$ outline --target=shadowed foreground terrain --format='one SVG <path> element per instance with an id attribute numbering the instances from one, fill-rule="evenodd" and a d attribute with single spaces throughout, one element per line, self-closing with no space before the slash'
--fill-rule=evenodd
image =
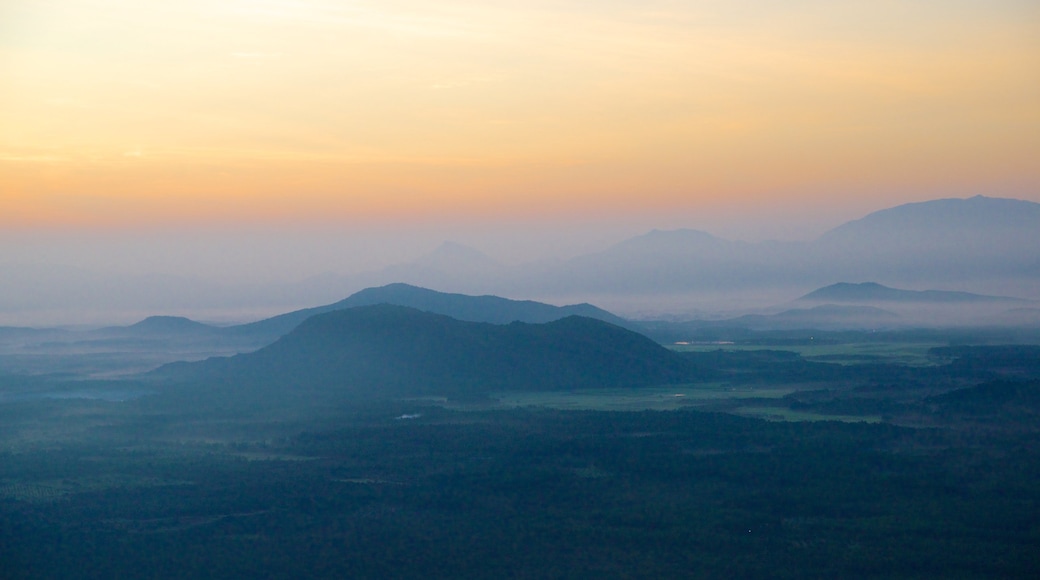
<path id="1" fill-rule="evenodd" d="M 1040 345 L 999 343 L 1019 335 L 1002 331 L 897 333 L 769 332 L 742 334 L 740 339 L 665 348 L 641 335 L 599 320 L 572 316 L 543 324 L 466 322 L 405 307 L 380 305 L 322 313 L 256 353 L 167 366 L 146 375 L 112 379 L 2 373 L 0 408 L 0 567 L 4 578 L 579 578 L 733 577 L 738 578 L 1034 578 L 1040 560 Z"/>
<path id="2" fill-rule="evenodd" d="M 692 411 L 621 413 L 537 410 L 467 413 L 420 409 L 397 416 L 399 409 L 381 408 L 356 417 L 349 426 L 270 441 L 232 444 L 160 445 L 142 442 L 123 447 L 84 442 L 28 453 L 2 453 L 0 529 L 6 578 L 134 577 L 267 578 L 288 577 L 633 577 L 1030 577 L 1040 565 L 1037 480 L 1040 476 L 1037 434 L 1015 435 L 830 422 L 779 423 Z"/>

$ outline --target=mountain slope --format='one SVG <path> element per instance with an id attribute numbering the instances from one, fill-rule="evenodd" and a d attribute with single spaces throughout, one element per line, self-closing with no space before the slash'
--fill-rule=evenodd
<path id="1" fill-rule="evenodd" d="M 939 285 L 971 283 L 990 292 L 1005 287 L 1004 281 L 1031 280 L 1035 283 L 1040 276 L 1040 204 L 1026 201 L 978 196 L 966 199 L 943 199 L 899 206 L 873 213 L 829 231 L 812 244 L 811 259 L 837 279 L 865 278 L 897 283 Z"/>
<path id="2" fill-rule="evenodd" d="M 123 321 L 142 312 L 236 312 L 235 319 L 257 312 L 286 311 L 288 305 L 332 303 L 351 291 L 395 281 L 471 294 L 525 295 L 548 301 L 595 301 L 621 311 L 669 314 L 747 312 L 840 280 L 872 280 L 902 288 L 954 288 L 984 294 L 1040 298 L 1040 203 L 978 196 L 965 199 L 941 199 L 886 208 L 834 228 L 814 241 L 750 243 L 726 240 L 695 230 L 651 231 L 600 251 L 568 259 L 553 259 L 516 266 L 505 265 L 471 248 L 448 242 L 418 260 L 369 272 L 315 276 L 298 282 L 273 284 L 224 283 L 158 273 L 145 275 L 107 274 L 58 265 L 9 263 L 0 268 L 0 323 L 20 326 L 37 317 L 58 323 Z M 309 315 L 344 307 L 338 303 L 229 332 L 258 332 L 256 344 L 264 344 L 287 332 Z"/>
<path id="3" fill-rule="evenodd" d="M 568 292 L 589 292 L 609 294 L 634 293 L 666 293 L 748 286 L 768 278 L 782 275 L 782 263 L 776 260 L 776 247 L 771 244 L 752 244 L 721 239 L 698 230 L 681 229 L 666 231 L 656 230 L 621 242 L 603 251 L 574 258 L 543 274 L 540 281 L 543 287 Z"/>
<path id="4" fill-rule="evenodd" d="M 799 301 L 852 303 L 873 302 L 922 302 L 945 303 L 957 302 L 961 303 L 972 302 L 1028 302 L 1017 298 L 984 295 L 964 292 L 932 290 L 918 291 L 897 289 L 871 282 L 863 283 L 838 283 L 818 289 L 799 298 Z"/>
<path id="5" fill-rule="evenodd" d="M 1036 227 L 1040 222 L 1040 204 L 1022 200 L 1002 198 L 992 198 L 979 195 L 967 199 L 952 198 L 905 204 L 877 211 L 857 220 L 848 222 L 825 233 L 818 241 L 825 243 L 844 243 L 848 241 L 869 238 L 875 241 L 880 237 L 890 240 L 894 238 L 904 242 L 925 237 L 931 242 L 962 242 L 980 232 L 985 232 L 988 238 L 993 235 L 1016 235 L 1027 232 L 1036 233 Z"/>
<path id="6" fill-rule="evenodd" d="M 513 323 L 504 325 L 463 321 L 402 306 L 382 304 L 338 310 L 310 317 L 290 333 L 258 352 L 194 363 L 178 363 L 160 368 L 153 376 L 181 384 L 221 385 L 216 390 L 271 400 L 319 400 L 379 396 L 478 395 L 499 390 L 547 390 L 568 388 L 634 386 L 688 381 L 694 371 L 683 357 L 666 349 L 640 334 L 591 318 L 572 316 L 544 324 Z"/>
<path id="7" fill-rule="evenodd" d="M 138 334 L 142 335 L 159 334 L 200 334 L 217 332 L 218 328 L 183 317 L 175 316 L 151 316 L 129 326 L 113 328 L 109 330 L 118 330 L 126 334 Z"/>
<path id="8" fill-rule="evenodd" d="M 590 317 L 623 326 L 626 321 L 606 311 L 588 304 L 581 304 L 560 307 L 533 301 L 519 301 L 493 296 L 473 296 L 461 294 L 445 293 L 401 283 L 395 283 L 384 286 L 362 290 L 336 303 L 292 312 L 249 324 L 233 327 L 229 331 L 237 333 L 257 333 L 270 335 L 272 339 L 285 334 L 311 316 L 348 308 L 381 304 L 392 304 L 444 315 L 463 321 L 503 324 L 515 321 L 534 323 L 543 323 L 574 315 Z"/>

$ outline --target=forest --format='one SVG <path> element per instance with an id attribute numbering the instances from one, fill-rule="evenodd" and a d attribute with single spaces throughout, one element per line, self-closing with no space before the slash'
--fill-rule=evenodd
<path id="1" fill-rule="evenodd" d="M 1023 346 L 932 347 L 926 354 L 932 364 L 914 366 L 873 359 L 851 363 L 821 362 L 779 347 L 679 352 L 705 374 L 703 384 L 688 384 L 667 410 L 560 409 L 551 397 L 538 405 L 507 405 L 505 393 L 461 401 L 425 397 L 369 399 L 361 403 L 232 412 L 226 407 L 192 408 L 186 400 L 149 396 L 120 401 L 83 398 L 25 398 L 0 404 L 4 443 L 0 456 L 0 555 L 7 578 L 273 578 L 296 577 L 417 578 L 721 577 L 842 578 L 1035 577 L 1040 558 L 1040 348 Z M 696 392 L 741 394 L 697 398 Z M 617 398 L 632 390 L 602 391 Z"/>

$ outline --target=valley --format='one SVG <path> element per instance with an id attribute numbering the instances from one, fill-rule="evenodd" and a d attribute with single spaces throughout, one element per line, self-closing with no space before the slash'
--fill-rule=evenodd
<path id="1" fill-rule="evenodd" d="M 0 0 L 0 580 L 546 580 L 723 579 L 929 580 L 1040 579 L 1040 0 L 933 2 L 422 1 Z"/>
<path id="2" fill-rule="evenodd" d="M 393 285 L 365 291 L 366 303 L 312 310 L 282 336 L 164 317 L 102 330 L 8 330 L 0 360 L 0 562 L 9 578 L 126 577 L 148 570 L 154 577 L 571 577 L 591 570 L 608 577 L 840 577 L 1029 576 L 1038 566 L 1040 474 L 1040 340 L 1029 327 L 849 329 L 762 329 L 657 321 L 622 321 L 624 326 L 530 303 L 506 313 L 513 303 Z M 468 312 L 464 321 L 436 311 Z M 261 320 L 246 330 L 276 326 Z"/>

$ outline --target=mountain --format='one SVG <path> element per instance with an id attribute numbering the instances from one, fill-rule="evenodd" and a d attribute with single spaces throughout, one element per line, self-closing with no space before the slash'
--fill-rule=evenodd
<path id="1" fill-rule="evenodd" d="M 1023 200 L 978 196 L 964 199 L 953 198 L 906 204 L 874 212 L 860 219 L 848 222 L 825 233 L 818 241 L 825 244 L 861 243 L 867 240 L 874 242 L 892 242 L 905 247 L 907 243 L 942 244 L 961 244 L 967 241 L 979 242 L 1012 237 L 1027 233 L 1036 234 L 1036 226 L 1040 221 L 1040 204 Z M 984 234 L 985 240 L 973 239 L 980 234 Z"/>
<path id="2" fill-rule="evenodd" d="M 11 348 L 23 349 L 25 345 L 47 340 L 51 340 L 66 334 L 66 331 L 57 329 L 39 329 L 27 327 L 20 327 L 0 326 L 0 355 L 11 353 L 4 349 Z"/>
<path id="3" fill-rule="evenodd" d="M 839 283 L 820 288 L 797 299 L 794 304 L 840 304 L 863 307 L 879 306 L 899 316 L 898 324 L 902 326 L 935 327 L 992 326 L 1014 326 L 1027 327 L 1036 323 L 1029 317 L 1014 313 L 1033 302 L 1017 298 L 941 290 L 925 290 L 921 291 L 898 289 L 871 282 L 857 284 Z"/>
<path id="4" fill-rule="evenodd" d="M 512 269 L 474 248 L 450 241 L 445 241 L 431 252 L 407 262 L 389 265 L 379 269 L 349 274 L 328 273 L 311 277 L 297 284 L 295 290 L 299 295 L 313 297 L 324 296 L 323 300 L 331 296 L 343 296 L 343 289 L 361 289 L 396 283 L 405 283 L 422 287 L 434 287 L 457 292 L 478 293 L 494 293 L 509 285 L 501 283 L 512 278 Z"/>
<path id="5" fill-rule="evenodd" d="M 903 205 L 873 213 L 829 231 L 813 243 L 812 260 L 829 270 L 837 279 L 870 278 L 902 283 L 938 285 L 969 282 L 1000 288 L 1003 280 L 1040 279 L 1040 204 L 1027 201 L 976 196 L 968 199 L 943 199 Z"/>
<path id="6" fill-rule="evenodd" d="M 920 302 L 943 303 L 1002 302 L 1029 302 L 1024 300 L 1015 298 L 985 295 L 963 292 L 932 290 L 919 291 L 896 289 L 872 282 L 863 283 L 838 283 L 821 288 L 800 297 L 798 301 L 812 302 L 851 303 L 878 302 Z"/>
<path id="7" fill-rule="evenodd" d="M 229 332 L 259 334 L 275 338 L 285 334 L 310 317 L 318 314 L 355 307 L 382 304 L 391 304 L 449 316 L 464 321 L 504 324 L 516 321 L 532 323 L 543 323 L 574 315 L 598 319 L 621 326 L 627 325 L 626 321 L 606 311 L 589 304 L 580 304 L 561 307 L 527 300 L 521 301 L 488 295 L 478 296 L 440 292 L 403 283 L 395 283 L 384 286 L 365 289 L 333 304 L 291 312 L 253 323 L 229 328 Z"/>
<path id="8" fill-rule="evenodd" d="M 216 331 L 215 327 L 191 320 L 185 317 L 173 316 L 150 316 L 124 329 L 134 333 L 165 334 L 181 334 L 206 333 Z"/>
<path id="9" fill-rule="evenodd" d="M 539 282 L 542 287 L 570 292 L 645 293 L 649 291 L 655 293 L 697 290 L 709 290 L 727 286 L 751 284 L 771 274 L 775 268 L 770 265 L 773 252 L 769 248 L 722 239 L 698 230 L 682 229 L 665 231 L 654 230 L 644 235 L 629 239 L 597 253 L 576 257 L 543 274 Z"/>
<path id="10" fill-rule="evenodd" d="M 524 281 L 523 291 L 534 296 L 589 296 L 617 311 L 654 310 L 654 305 L 668 304 L 667 310 L 655 309 L 662 314 L 704 310 L 707 303 L 716 311 L 759 307 L 794 292 L 802 292 L 843 279 L 870 279 L 911 286 L 953 286 L 983 293 L 1033 295 L 1040 289 L 1040 203 L 978 196 L 967 199 L 943 199 L 888 208 L 840 226 L 812 241 L 747 243 L 724 240 L 696 230 L 653 231 L 617 244 L 601 252 L 573 258 L 552 269 L 534 273 Z"/>
<path id="11" fill-rule="evenodd" d="M 431 270 L 436 270 L 441 272 L 474 274 L 482 272 L 492 271 L 503 267 L 501 263 L 474 248 L 450 241 L 445 241 L 434 251 L 415 260 L 412 264 Z"/>
<path id="12" fill-rule="evenodd" d="M 384 304 L 343 309 L 311 316 L 291 332 L 270 345 L 252 353 L 197 362 L 166 365 L 152 374 L 155 378 L 184 385 L 203 398 L 213 389 L 217 395 L 285 404 L 294 401 L 304 403 L 376 396 L 478 396 L 499 390 L 547 390 L 571 388 L 635 386 L 681 382 L 692 378 L 694 371 L 686 359 L 639 334 L 599 320 L 575 315 L 542 324 L 515 322 L 504 325 L 460 320 L 403 306 Z"/>
<path id="13" fill-rule="evenodd" d="M 283 312 L 305 305 L 332 302 L 355 290 L 400 282 L 470 295 L 522 295 L 546 302 L 594 302 L 621 313 L 644 316 L 742 314 L 841 280 L 869 280 L 900 288 L 954 288 L 972 293 L 1040 298 L 1040 204 L 1027 201 L 976 196 L 964 199 L 940 199 L 883 209 L 841 225 L 812 241 L 751 243 L 723 239 L 695 229 L 654 230 L 587 255 L 514 266 L 504 265 L 475 249 L 449 241 L 419 259 L 373 271 L 350 274 L 331 273 L 299 281 L 259 284 L 244 281 L 223 283 L 159 274 L 115 275 L 44 264 L 6 264 L 0 268 L 0 324 L 21 326 L 40 316 L 59 324 L 136 318 L 149 312 L 217 313 L 242 319 L 257 312 Z M 273 319 L 263 337 L 279 337 L 304 319 L 307 314 Z M 310 313 L 345 307 L 334 303 Z M 261 330 L 262 324 L 245 331 Z"/>

